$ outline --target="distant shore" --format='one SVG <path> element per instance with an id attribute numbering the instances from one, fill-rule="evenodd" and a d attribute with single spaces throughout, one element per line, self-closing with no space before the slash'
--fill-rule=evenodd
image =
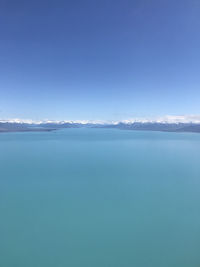
<path id="1" fill-rule="evenodd" d="M 104 124 L 96 123 L 98 124 L 90 123 L 85 123 L 87 124 L 70 122 L 68 123 L 43 123 L 38 125 L 36 124 L 22 123 L 4 122 L 0 122 L 0 133 L 17 132 L 49 132 L 61 129 L 76 128 L 102 128 L 126 130 L 139 131 L 149 131 L 172 132 L 183 132 L 200 133 L 200 124 L 194 123 L 166 123 L 150 122 L 152 123 L 146 122 L 123 123 L 113 124 Z"/>

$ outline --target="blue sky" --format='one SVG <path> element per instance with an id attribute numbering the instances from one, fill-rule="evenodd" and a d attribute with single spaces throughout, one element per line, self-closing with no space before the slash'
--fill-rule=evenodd
<path id="1" fill-rule="evenodd" d="M 91 120 L 118 120 L 136 117 L 151 117 L 167 115 L 200 114 L 200 1 L 196 0 L 100 0 L 75 0 L 71 1 L 51 0 L 30 1 L 0 0 L 0 119 L 10 118 L 66 120 L 86 119 Z"/>

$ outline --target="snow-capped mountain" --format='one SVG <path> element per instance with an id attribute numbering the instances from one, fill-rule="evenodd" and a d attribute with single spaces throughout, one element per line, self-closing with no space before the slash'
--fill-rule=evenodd
<path id="1" fill-rule="evenodd" d="M 82 127 L 103 128 L 114 128 L 128 130 L 142 130 L 159 131 L 182 132 L 200 132 L 200 115 L 188 115 L 184 116 L 166 116 L 158 118 L 151 119 L 147 118 L 136 118 L 127 120 L 115 121 L 101 121 L 79 120 L 73 120 L 75 121 L 67 120 L 41 120 L 37 121 L 26 119 L 14 119 L 0 120 L 0 132 L 5 132 L 28 131 L 48 131 L 57 130 L 63 128 L 78 128 Z"/>

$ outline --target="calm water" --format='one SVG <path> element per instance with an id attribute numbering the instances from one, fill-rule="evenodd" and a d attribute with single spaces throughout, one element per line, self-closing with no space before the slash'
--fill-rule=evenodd
<path id="1" fill-rule="evenodd" d="M 69 129 L 48 133 L 18 133 L 0 134 L 0 266 L 5 267 L 200 267 L 200 134 L 185 134 L 150 132 L 139 132 L 104 129 Z"/>

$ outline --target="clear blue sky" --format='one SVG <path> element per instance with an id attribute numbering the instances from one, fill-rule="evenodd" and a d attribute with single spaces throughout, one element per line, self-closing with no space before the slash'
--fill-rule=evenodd
<path id="1" fill-rule="evenodd" d="M 133 117 L 142 117 L 161 116 L 167 114 L 200 114 L 200 0 L 194 0 L 78 0 L 39 0 L 0 0 L 0 118 L 63 119 L 86 119 L 115 120 Z"/>

